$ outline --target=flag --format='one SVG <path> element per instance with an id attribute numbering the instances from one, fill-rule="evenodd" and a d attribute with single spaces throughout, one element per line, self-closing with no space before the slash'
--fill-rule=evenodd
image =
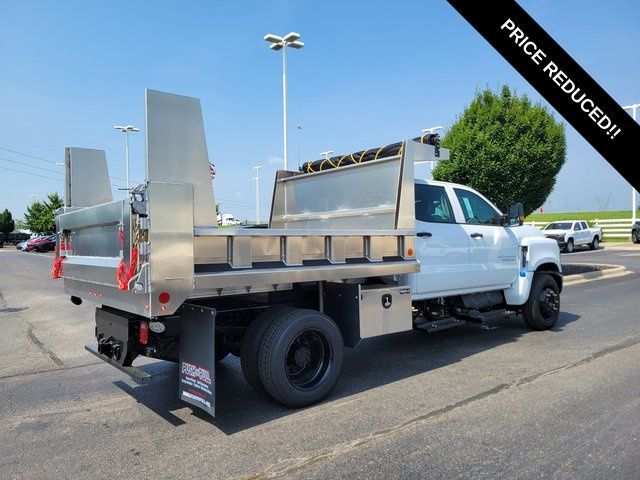
<path id="1" fill-rule="evenodd" d="M 214 164 L 210 162 L 209 163 L 210 179 L 213 181 L 215 178 L 216 173 Z"/>

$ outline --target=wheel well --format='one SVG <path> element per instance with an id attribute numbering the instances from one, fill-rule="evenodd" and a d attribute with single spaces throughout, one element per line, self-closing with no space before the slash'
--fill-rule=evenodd
<path id="1" fill-rule="evenodd" d="M 563 283 L 563 279 L 562 275 L 559 270 L 557 264 L 550 262 L 546 263 L 543 263 L 536 268 L 535 273 L 546 273 L 551 275 L 555 281 L 557 285 L 560 292 L 562 291 Z"/>

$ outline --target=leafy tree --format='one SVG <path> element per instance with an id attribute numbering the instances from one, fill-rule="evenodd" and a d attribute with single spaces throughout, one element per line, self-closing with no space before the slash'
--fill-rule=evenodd
<path id="1" fill-rule="evenodd" d="M 12 217 L 11 212 L 7 209 L 6 209 L 0 213 L 0 233 L 2 233 L 6 236 L 15 229 L 15 223 Z"/>
<path id="2" fill-rule="evenodd" d="M 27 207 L 27 211 L 25 214 L 25 223 L 28 229 L 33 232 L 42 233 L 51 233 L 55 231 L 55 211 L 65 204 L 56 192 L 48 195 L 46 200 L 42 201 L 35 201 Z"/>
<path id="3" fill-rule="evenodd" d="M 553 189 L 558 174 L 566 159 L 566 145 L 564 125 L 556 121 L 550 112 L 540 104 L 533 105 L 525 95 L 519 96 L 506 85 L 498 93 L 488 89 L 477 92 L 474 99 L 443 138 L 442 145 L 451 149 L 451 160 L 440 162 L 433 172 L 434 179 L 465 184 L 479 191 L 502 209 L 506 209 L 507 205 L 514 202 L 523 202 L 525 216 L 542 205 Z"/>

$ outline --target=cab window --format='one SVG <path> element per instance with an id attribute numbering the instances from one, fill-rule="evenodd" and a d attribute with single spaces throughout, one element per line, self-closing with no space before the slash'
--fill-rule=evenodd
<path id="1" fill-rule="evenodd" d="M 451 206 L 444 188 L 445 187 L 421 184 L 415 184 L 415 209 L 416 219 L 424 222 L 447 223 L 454 223 L 454 218 Z"/>
<path id="2" fill-rule="evenodd" d="M 579 222 L 578 222 L 574 224 L 574 231 L 578 231 L 582 230 L 582 229 Z"/>
<path id="3" fill-rule="evenodd" d="M 471 191 L 459 189 L 454 189 L 454 190 L 459 201 L 463 212 L 466 223 L 473 224 L 478 224 L 499 225 L 499 214 L 492 206 L 479 196 Z"/>
<path id="4" fill-rule="evenodd" d="M 581 222 L 581 224 L 582 228 L 586 230 L 587 229 L 589 228 L 586 222 Z"/>

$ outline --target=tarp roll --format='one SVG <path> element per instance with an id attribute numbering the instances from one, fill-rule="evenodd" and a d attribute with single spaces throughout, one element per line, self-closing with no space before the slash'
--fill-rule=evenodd
<path id="1" fill-rule="evenodd" d="M 300 168 L 300 172 L 309 173 L 361 163 L 397 155 L 401 153 L 402 146 L 402 142 L 398 142 L 386 146 L 368 149 L 352 153 L 335 156 L 329 158 L 313 161 L 303 163 Z M 414 138 L 413 141 L 424 144 L 433 145 L 439 150 L 440 140 L 438 134 L 427 134 Z"/>

